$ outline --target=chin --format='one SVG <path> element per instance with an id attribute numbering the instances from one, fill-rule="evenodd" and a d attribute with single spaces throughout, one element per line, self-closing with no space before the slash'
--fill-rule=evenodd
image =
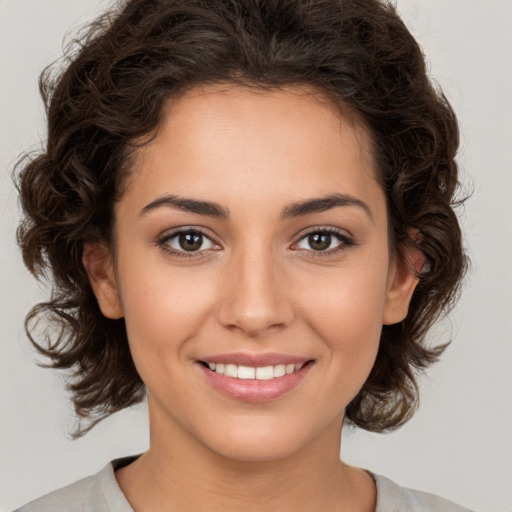
<path id="1" fill-rule="evenodd" d="M 212 451 L 229 460 L 241 462 L 269 462 L 284 459 L 300 451 L 312 442 L 311 432 L 296 421 L 291 424 L 283 425 L 282 422 L 269 422 L 267 418 L 261 418 L 259 422 L 253 418 L 250 426 L 238 425 L 234 428 L 223 428 L 203 436 L 202 443 Z M 303 428 L 297 429 L 297 425 Z"/>
<path id="2" fill-rule="evenodd" d="M 276 439 L 274 435 L 274 439 L 262 440 L 250 439 L 252 440 L 240 441 L 232 440 L 228 443 L 224 443 L 211 447 L 216 453 L 225 458 L 237 462 L 270 462 L 284 459 L 292 455 L 301 449 L 300 443 L 296 444 L 284 439 Z"/>

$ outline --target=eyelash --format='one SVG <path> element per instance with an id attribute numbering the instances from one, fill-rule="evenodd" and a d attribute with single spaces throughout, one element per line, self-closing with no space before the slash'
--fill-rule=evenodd
<path id="1" fill-rule="evenodd" d="M 188 251 L 180 250 L 180 251 L 173 249 L 168 245 L 169 241 L 182 234 L 191 234 L 203 236 L 209 240 L 214 244 L 216 244 L 209 235 L 200 229 L 196 228 L 181 228 L 166 234 L 157 240 L 157 245 L 167 253 L 180 258 L 190 258 L 205 257 L 208 250 Z M 356 245 L 356 242 L 349 236 L 340 230 L 333 228 L 316 228 L 302 235 L 299 240 L 294 245 L 314 234 L 318 234 L 332 236 L 336 237 L 340 241 L 339 245 L 332 249 L 320 251 L 308 250 L 313 257 L 323 257 L 347 250 Z"/>
<path id="2" fill-rule="evenodd" d="M 180 251 L 173 249 L 168 245 L 169 241 L 178 236 L 182 234 L 189 234 L 200 235 L 215 243 L 205 232 L 200 229 L 196 228 L 180 228 L 166 234 L 157 240 L 157 245 L 163 250 L 167 253 L 180 258 L 184 258 L 188 259 L 190 258 L 205 257 L 205 251 L 192 251 L 188 252 L 184 250 Z"/>
<path id="3" fill-rule="evenodd" d="M 356 245 L 356 242 L 349 235 L 342 231 L 334 228 L 316 228 L 307 232 L 300 237 L 299 241 L 294 244 L 295 245 L 301 241 L 314 234 L 333 236 L 339 240 L 340 244 L 331 249 L 319 251 L 312 250 L 308 250 L 311 254 L 312 257 L 327 257 L 331 255 L 346 251 Z"/>

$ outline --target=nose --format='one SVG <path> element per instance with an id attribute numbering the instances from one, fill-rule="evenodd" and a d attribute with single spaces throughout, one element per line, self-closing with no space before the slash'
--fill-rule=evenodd
<path id="1" fill-rule="evenodd" d="M 283 267 L 278 261 L 278 256 L 274 255 L 270 249 L 266 249 L 261 247 L 252 251 L 248 250 L 234 256 L 227 268 L 221 286 L 223 288 L 222 299 L 218 313 L 219 322 L 227 329 L 241 331 L 246 335 L 253 338 L 263 336 L 270 331 L 285 327 L 292 322 L 294 315 L 293 306 L 287 292 L 289 288 Z"/>

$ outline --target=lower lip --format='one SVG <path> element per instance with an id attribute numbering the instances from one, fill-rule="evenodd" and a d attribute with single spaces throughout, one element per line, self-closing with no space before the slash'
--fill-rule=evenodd
<path id="1" fill-rule="evenodd" d="M 308 373 L 313 363 L 310 361 L 300 369 L 284 376 L 267 380 L 245 379 L 240 379 L 226 376 L 210 370 L 200 363 L 198 365 L 208 381 L 214 388 L 224 395 L 237 400 L 254 403 L 266 402 L 277 399 L 288 393 L 298 386 L 304 379 Z"/>

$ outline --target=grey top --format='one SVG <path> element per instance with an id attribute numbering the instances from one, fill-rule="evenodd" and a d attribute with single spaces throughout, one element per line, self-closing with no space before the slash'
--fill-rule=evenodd
<path id="1" fill-rule="evenodd" d="M 131 456 L 112 461 L 97 474 L 82 479 L 72 484 L 48 494 L 18 509 L 13 512 L 134 512 L 116 481 L 114 471 L 134 461 L 137 456 Z M 469 510 L 435 495 L 401 487 L 385 477 L 370 473 L 376 483 L 377 491 L 377 501 L 376 512 L 470 512 Z"/>

